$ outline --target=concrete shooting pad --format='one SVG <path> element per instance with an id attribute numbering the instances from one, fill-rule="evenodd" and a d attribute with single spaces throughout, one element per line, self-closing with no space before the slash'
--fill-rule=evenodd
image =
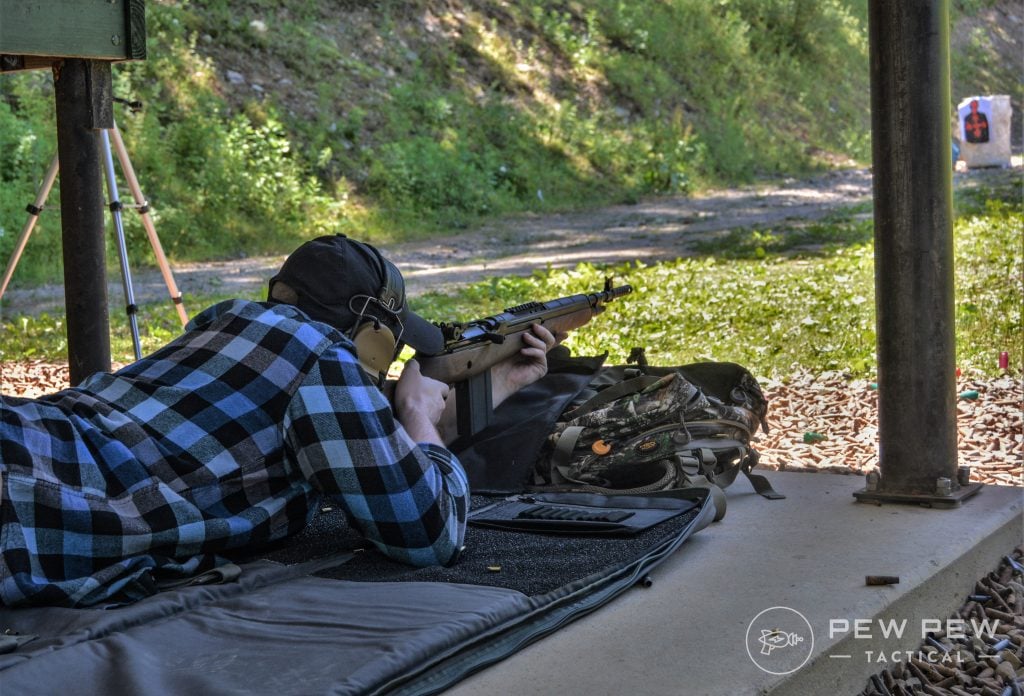
<path id="1" fill-rule="evenodd" d="M 864 488 L 864 477 L 821 473 L 767 472 L 773 487 L 788 498 L 772 502 L 755 494 L 742 477 L 727 490 L 728 508 L 725 519 L 702 530 L 653 572 L 650 587 L 639 586 L 591 614 L 470 677 L 444 693 L 448 696 L 491 694 L 584 696 L 656 695 L 857 694 L 864 688 L 869 677 L 920 648 L 924 629 L 946 621 L 973 589 L 974 583 L 1024 540 L 1024 488 L 987 485 L 956 509 L 933 509 L 903 504 L 856 503 L 852 494 Z M 764 656 L 757 638 L 763 629 L 782 628 L 798 638 Z M 869 586 L 864 579 L 868 576 L 898 576 L 898 584 Z M 900 638 L 893 629 L 906 619 Z"/>

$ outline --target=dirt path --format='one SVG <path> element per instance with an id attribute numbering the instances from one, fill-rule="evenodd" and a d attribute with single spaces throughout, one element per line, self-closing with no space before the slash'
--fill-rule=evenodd
<path id="1" fill-rule="evenodd" d="M 523 275 L 547 266 L 570 267 L 582 262 L 617 263 L 639 259 L 655 261 L 671 259 L 694 254 L 694 244 L 738 228 L 817 220 L 836 210 L 869 200 L 871 179 L 867 170 L 845 170 L 803 181 L 789 180 L 777 184 L 712 192 L 696 198 L 669 198 L 578 213 L 524 216 L 500 221 L 472 234 L 434 240 L 426 244 L 400 245 L 389 250 L 409 278 L 410 285 L 418 289 L 450 285 L 497 274 Z"/>
<path id="2" fill-rule="evenodd" d="M 491 222 L 481 228 L 420 242 L 380 246 L 383 252 L 403 270 L 410 295 L 432 290 L 447 290 L 494 275 L 527 275 L 540 267 L 574 267 L 578 262 L 609 263 L 668 260 L 695 254 L 695 243 L 723 235 L 732 229 L 771 226 L 794 227 L 818 220 L 837 211 L 871 201 L 871 176 L 868 169 L 850 169 L 829 172 L 809 179 L 786 179 L 771 183 L 709 192 L 699 196 L 663 198 L 581 212 L 514 216 Z M 215 292 L 228 295 L 260 292 L 285 257 L 269 256 L 226 261 L 174 265 L 173 273 L 190 313 L 202 308 L 189 306 L 188 298 Z M 18 288 L 17 276 L 0 303 L 0 317 L 62 309 L 64 302 L 62 285 Z M 133 287 L 138 302 L 167 300 L 167 288 L 157 269 L 144 269 L 133 272 Z M 1000 182 L 1019 175 L 1020 156 L 1016 157 L 1014 170 L 972 170 L 954 174 L 954 188 L 961 189 Z M 112 267 L 109 291 L 113 307 L 123 294 L 117 269 Z"/>
<path id="3" fill-rule="evenodd" d="M 527 275 L 539 267 L 571 267 L 580 262 L 612 263 L 636 260 L 664 260 L 692 254 L 694 243 L 737 228 L 817 220 L 836 210 L 870 200 L 871 175 L 866 169 L 835 171 L 807 180 L 786 179 L 777 183 L 710 192 L 695 198 L 666 198 L 578 213 L 516 216 L 493 222 L 479 229 L 427 241 L 380 246 L 402 269 L 411 295 L 435 289 L 445 289 L 498 274 Z M 284 259 L 280 255 L 219 262 L 174 265 L 174 278 L 185 298 L 214 291 L 231 294 L 259 291 Z M 16 276 L 0 307 L 4 315 L 31 314 L 63 308 L 62 286 L 17 287 Z M 166 299 L 169 295 L 160 275 L 154 268 L 133 271 L 133 287 L 138 302 Z M 112 275 L 109 291 L 111 298 L 121 298 L 120 276 Z"/>

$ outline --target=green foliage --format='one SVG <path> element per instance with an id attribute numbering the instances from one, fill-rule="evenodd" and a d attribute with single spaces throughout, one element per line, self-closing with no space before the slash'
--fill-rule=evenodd
<path id="1" fill-rule="evenodd" d="M 956 226 L 954 239 L 957 262 L 956 318 L 958 337 L 958 362 L 962 368 L 992 372 L 999 351 L 1007 351 L 1018 361 L 1024 353 L 1024 325 L 1021 299 L 1024 295 L 1024 251 L 1021 244 L 1021 232 L 1024 228 L 1024 217 L 1019 197 L 1012 205 L 996 200 L 990 201 L 984 212 L 964 218 Z"/>
<path id="2" fill-rule="evenodd" d="M 114 94 L 143 101 L 142 113 L 115 112 L 135 172 L 152 208 L 152 216 L 165 252 L 174 260 L 209 259 L 278 252 L 311 235 L 334 230 L 346 213 L 347 198 L 343 195 L 327 195 L 304 161 L 297 157 L 290 136 L 272 106 L 233 115 L 226 107 L 214 78 L 216 69 L 196 52 L 194 37 L 181 33 L 186 3 L 181 7 L 155 5 L 149 15 L 150 60 L 115 67 Z M 51 76 L 46 72 L 5 75 L 0 80 L 0 157 L 0 254 L 6 258 L 15 244 L 14 233 L 25 221 L 24 205 L 33 199 L 38 183 L 56 149 Z M 55 186 L 16 272 L 14 282 L 58 281 L 61 276 L 59 187 Z M 135 266 L 155 263 L 139 217 L 127 209 L 124 218 L 130 260 Z M 117 164 L 121 199 L 131 203 L 131 193 Z M 108 243 L 108 265 L 116 265 L 116 245 Z"/>
<path id="3" fill-rule="evenodd" d="M 404 141 L 388 143 L 382 147 L 378 158 L 371 167 L 366 188 L 386 206 L 414 210 L 419 206 L 426 206 L 440 214 L 448 212 L 456 221 L 459 215 L 482 215 L 491 211 L 501 191 L 495 188 L 499 176 L 506 170 L 485 156 L 478 156 L 464 148 L 437 142 L 429 138 L 418 136 Z"/>
<path id="4" fill-rule="evenodd" d="M 698 251 L 726 258 L 743 259 L 763 259 L 770 255 L 784 254 L 791 256 L 824 255 L 833 252 L 836 248 L 870 242 L 873 235 L 873 224 L 869 212 L 861 212 L 864 206 L 856 206 L 847 210 L 832 214 L 818 221 L 797 225 L 779 225 L 772 227 L 737 228 L 729 231 L 722 236 L 697 242 L 693 247 Z"/>
<path id="5" fill-rule="evenodd" d="M 64 315 L 53 315 L 43 313 L 36 316 L 19 316 L 11 320 L 0 323 L 0 360 L 11 359 L 39 359 L 66 360 L 68 347 Z"/>
<path id="6" fill-rule="evenodd" d="M 666 194 L 689 194 L 715 184 L 732 184 L 766 176 L 806 172 L 838 159 L 866 162 L 870 154 L 865 0 L 529 0 L 515 3 L 469 0 L 452 5 L 421 0 L 344 3 L 310 0 L 282 3 L 265 0 L 154 0 L 147 4 L 148 60 L 114 65 L 115 94 L 145 102 L 142 114 L 117 113 L 138 177 L 150 201 L 160 238 L 173 261 L 286 252 L 297 240 L 339 229 L 384 242 L 465 227 L 497 214 L 576 208 Z M 25 211 L 54 150 L 55 131 L 50 74 L 37 72 L 0 75 L 0 255 L 10 252 Z M 953 62 L 954 78 L 969 71 L 980 91 L 1020 93 L 1020 80 L 1002 68 L 989 37 L 979 34 Z M 60 279 L 57 191 L 15 278 L 20 283 Z M 125 221 L 133 264 L 153 263 L 138 217 L 128 212 Z M 954 7 L 957 16 L 981 11 L 988 0 L 965 0 Z M 234 85 L 227 70 L 246 72 L 245 83 Z"/>
<path id="7" fill-rule="evenodd" d="M 56 148 L 56 135 L 52 113 L 52 90 L 48 75 L 30 74 L 19 80 L 0 79 L 0 262 L 6 266 L 19 243 L 24 228 L 29 222 L 26 205 L 33 203 Z M 13 278 L 28 282 L 38 282 L 60 277 L 62 272 L 59 192 L 56 184 L 45 203 L 45 210 L 39 215 Z"/>
<path id="8" fill-rule="evenodd" d="M 967 179 L 957 183 L 954 187 L 954 209 L 956 216 L 961 218 L 980 215 L 984 216 L 993 203 L 1020 207 L 1023 190 L 1019 170 L 1005 169 L 1003 170 L 990 170 L 982 183 Z"/>

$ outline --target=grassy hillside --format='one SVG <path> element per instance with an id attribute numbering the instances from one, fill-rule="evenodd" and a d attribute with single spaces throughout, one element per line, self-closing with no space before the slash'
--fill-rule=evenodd
<path id="1" fill-rule="evenodd" d="M 385 241 L 456 230 L 495 214 L 572 208 L 748 181 L 756 177 L 797 173 L 869 157 L 868 71 L 864 0 L 580 0 L 550 2 L 493 0 L 397 1 L 150 0 L 147 4 L 149 60 L 114 67 L 115 94 L 145 103 L 140 113 L 117 112 L 136 169 L 154 208 L 158 232 L 172 260 L 226 258 L 287 250 L 298 240 L 329 231 L 347 231 L 365 239 Z M 51 76 L 38 72 L 0 75 L 0 260 L 8 258 L 55 143 Z M 59 214 L 56 189 L 16 276 L 20 283 L 60 278 Z M 149 263 L 150 253 L 135 215 L 125 216 L 134 263 Z M 975 17 L 993 3 L 974 1 L 957 9 Z M 979 22 L 972 46 L 984 41 L 985 22 Z"/>

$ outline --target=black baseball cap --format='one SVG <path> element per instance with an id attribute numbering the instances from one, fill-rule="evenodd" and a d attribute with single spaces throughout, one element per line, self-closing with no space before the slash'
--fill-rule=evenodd
<path id="1" fill-rule="evenodd" d="M 380 319 L 394 331 L 398 340 L 427 355 L 439 354 L 444 348 L 443 334 L 438 327 L 414 313 L 407 306 L 403 279 L 398 269 L 373 246 L 337 234 L 319 237 L 304 243 L 288 256 L 278 273 L 270 279 L 270 294 L 276 282 L 283 282 L 298 294 L 296 306 L 314 320 L 326 323 L 344 332 L 350 332 L 361 313 Z M 401 327 L 396 326 L 395 317 L 400 321 Z"/>

